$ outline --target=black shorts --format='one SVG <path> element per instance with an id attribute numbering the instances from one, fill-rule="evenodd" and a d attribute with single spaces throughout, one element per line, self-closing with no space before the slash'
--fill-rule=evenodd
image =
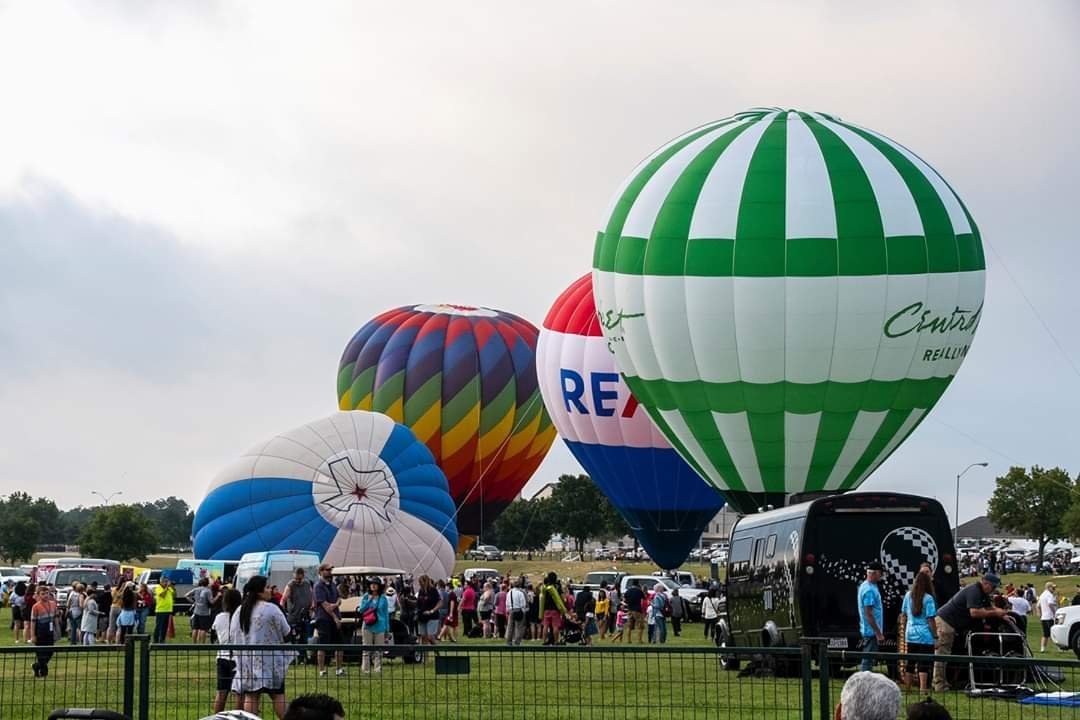
<path id="1" fill-rule="evenodd" d="M 1043 638 L 1050 639 L 1051 629 L 1054 623 L 1054 620 L 1041 620 L 1042 630 L 1042 634 Z"/>
<path id="2" fill-rule="evenodd" d="M 916 660 L 910 659 L 906 661 L 906 670 L 910 673 L 929 673 L 932 662 L 925 660 Z M 907 652 L 913 654 L 925 654 L 930 655 L 934 654 L 934 646 L 931 644 L 926 644 L 914 643 L 909 641 L 907 644 Z"/>
<path id="3" fill-rule="evenodd" d="M 217 668 L 217 675 L 216 688 L 218 692 L 230 692 L 233 680 L 236 670 L 236 664 L 234 660 L 223 658 L 218 658 L 216 662 Z"/>
<path id="4" fill-rule="evenodd" d="M 201 615 L 193 614 L 191 617 L 191 630 L 208 631 L 211 629 L 211 615 Z"/>
<path id="5" fill-rule="evenodd" d="M 262 687 L 253 691 L 249 691 L 249 694 L 266 694 L 272 696 L 285 695 L 285 684 L 283 680 L 281 687 L 271 688 Z"/>
<path id="6" fill-rule="evenodd" d="M 486 621 L 490 620 L 492 615 L 492 611 L 488 610 L 478 612 L 481 620 Z"/>
<path id="7" fill-rule="evenodd" d="M 342 644 L 342 634 L 340 629 L 336 623 L 328 619 L 321 619 L 316 621 L 316 630 L 318 634 L 318 640 L 319 644 Z"/>

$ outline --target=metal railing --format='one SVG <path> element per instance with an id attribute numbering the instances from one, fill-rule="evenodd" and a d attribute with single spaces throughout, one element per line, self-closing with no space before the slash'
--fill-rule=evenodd
<path id="1" fill-rule="evenodd" d="M 844 683 L 865 656 L 873 659 L 876 671 L 893 672 L 906 661 L 930 664 L 940 659 L 931 655 L 867 654 L 829 650 L 825 643 L 808 638 L 800 648 L 727 648 L 646 646 L 566 646 L 447 644 L 436 646 L 327 646 L 327 673 L 319 674 L 311 646 L 306 647 L 309 663 L 292 662 L 284 677 L 285 697 L 324 692 L 342 701 L 348 720 L 471 717 L 499 719 L 566 718 L 752 718 L 756 720 L 830 720 Z M 218 685 L 217 656 L 223 650 L 243 666 L 297 650 L 297 646 L 237 646 L 154 644 L 138 635 L 122 646 L 52 647 L 48 677 L 35 677 L 32 668 L 42 650 L 34 647 L 0 647 L 0 718 L 42 720 L 59 707 L 95 707 L 116 710 L 136 720 L 191 720 L 211 715 Z M 1034 692 L 1080 691 L 1080 662 L 1034 658 L 952 656 L 947 666 L 950 683 L 955 689 L 973 685 L 975 690 L 928 693 L 948 708 L 954 720 L 1076 720 L 1079 708 L 1019 701 Z M 359 660 L 364 652 L 381 657 L 379 672 L 364 672 Z M 904 707 L 925 697 L 916 687 L 904 691 Z M 275 681 L 248 675 L 242 676 L 249 690 Z M 270 698 L 264 695 L 259 709 L 262 718 L 274 717 Z M 345 675 L 335 674 L 335 650 L 343 651 Z M 226 708 L 236 707 L 236 695 L 228 695 Z"/>

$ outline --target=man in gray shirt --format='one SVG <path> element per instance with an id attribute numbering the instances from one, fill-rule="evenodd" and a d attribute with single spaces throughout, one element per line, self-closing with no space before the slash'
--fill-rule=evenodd
<path id="1" fill-rule="evenodd" d="M 211 623 L 211 605 L 214 600 L 213 594 L 209 587 L 209 579 L 203 576 L 195 587 L 184 596 L 192 602 L 193 612 L 191 618 L 192 638 L 194 643 L 202 643 L 207 642 Z"/>

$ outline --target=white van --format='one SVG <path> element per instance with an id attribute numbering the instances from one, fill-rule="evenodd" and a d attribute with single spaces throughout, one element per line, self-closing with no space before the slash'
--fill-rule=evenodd
<path id="1" fill-rule="evenodd" d="M 242 592 L 245 584 L 254 576 L 259 575 L 268 577 L 268 585 L 277 585 L 281 590 L 291 580 L 296 568 L 302 568 L 305 572 L 305 576 L 314 582 L 317 578 L 320 559 L 318 553 L 298 550 L 286 550 L 249 553 L 243 554 L 237 566 L 234 588 Z"/>

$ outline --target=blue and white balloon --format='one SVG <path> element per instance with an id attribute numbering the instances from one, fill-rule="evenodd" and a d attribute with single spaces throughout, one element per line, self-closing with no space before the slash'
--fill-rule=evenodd
<path id="1" fill-rule="evenodd" d="M 238 559 L 243 553 L 287 549 L 315 551 L 326 561 L 337 565 L 394 567 L 418 575 L 447 578 L 453 570 L 457 533 L 447 479 L 427 448 L 407 427 L 382 414 L 363 411 L 340 412 L 275 436 L 251 449 L 217 475 L 196 513 L 193 530 L 195 556 L 207 559 Z"/>

